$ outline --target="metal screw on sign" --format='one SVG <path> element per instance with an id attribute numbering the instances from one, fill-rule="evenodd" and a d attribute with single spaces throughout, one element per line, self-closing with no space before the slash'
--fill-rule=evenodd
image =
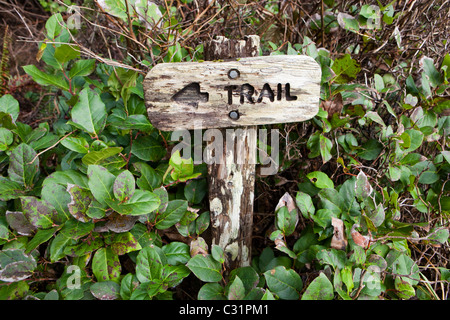
<path id="1" fill-rule="evenodd" d="M 213 149 L 213 161 L 208 159 L 209 200 L 211 216 L 212 243 L 221 246 L 226 254 L 225 266 L 228 271 L 238 267 L 250 265 L 251 251 L 255 173 L 257 142 L 257 126 L 284 123 L 305 121 L 315 116 L 319 107 L 321 68 L 311 57 L 300 55 L 259 56 L 259 36 L 248 36 L 243 40 L 231 40 L 224 37 L 217 37 L 205 45 L 205 62 L 170 63 L 158 64 L 148 73 L 144 81 L 145 100 L 150 121 L 157 128 L 164 131 L 175 131 L 181 128 L 188 130 L 201 129 L 208 129 L 208 134 L 213 136 L 206 148 Z"/>

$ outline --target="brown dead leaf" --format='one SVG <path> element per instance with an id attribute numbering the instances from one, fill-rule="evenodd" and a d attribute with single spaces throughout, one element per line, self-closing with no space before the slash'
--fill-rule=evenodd
<path id="1" fill-rule="evenodd" d="M 197 239 L 191 241 L 190 246 L 190 253 L 191 257 L 193 257 L 198 254 L 203 254 L 201 255 L 206 256 L 208 253 L 208 246 L 206 242 L 202 237 L 198 237 Z"/>
<path id="2" fill-rule="evenodd" d="M 348 243 L 344 232 L 344 224 L 342 220 L 337 218 L 332 217 L 332 222 L 331 222 L 334 229 L 333 237 L 332 238 L 331 243 L 331 247 L 335 249 L 344 250 L 345 250 L 346 247 Z"/>
<path id="3" fill-rule="evenodd" d="M 356 245 L 360 246 L 364 248 L 368 248 L 370 244 L 372 239 L 368 236 L 364 236 L 359 233 L 356 229 L 358 227 L 360 227 L 356 224 L 352 226 L 351 234 L 352 238 Z"/>
<path id="4" fill-rule="evenodd" d="M 284 206 L 286 206 L 289 212 L 290 212 L 295 209 L 296 209 L 296 205 L 294 200 L 291 195 L 287 192 L 280 198 L 280 199 L 275 209 L 275 212 L 280 208 Z"/>
<path id="5" fill-rule="evenodd" d="M 333 114 L 338 113 L 340 113 L 343 107 L 343 100 L 342 95 L 339 93 L 335 95 L 329 100 L 321 102 L 321 107 L 326 111 L 328 112 L 328 119 L 332 119 Z"/>

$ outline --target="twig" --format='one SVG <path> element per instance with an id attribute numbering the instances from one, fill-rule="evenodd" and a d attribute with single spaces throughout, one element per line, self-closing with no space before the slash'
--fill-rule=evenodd
<path id="1" fill-rule="evenodd" d="M 31 162 L 30 162 L 27 164 L 32 164 L 38 157 L 47 151 L 53 148 L 58 145 L 61 141 L 65 139 L 76 131 L 76 130 L 73 131 L 67 134 L 56 142 L 56 143 L 40 152 L 37 154 L 36 155 Z"/>

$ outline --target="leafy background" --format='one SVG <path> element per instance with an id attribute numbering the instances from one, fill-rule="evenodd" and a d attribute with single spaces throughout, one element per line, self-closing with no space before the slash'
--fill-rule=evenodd
<path id="1" fill-rule="evenodd" d="M 0 80 L 0 299 L 103 299 L 187 299 L 343 299 L 448 299 L 450 271 L 448 263 L 450 154 L 448 150 L 450 57 L 447 44 L 449 3 L 442 1 L 317 1 L 309 3 L 298 1 L 159 1 L 155 4 L 130 0 L 80 1 L 27 1 L 25 5 L 12 0 L 0 4 L 4 10 Z M 170 133 L 157 131 L 147 118 L 142 86 L 143 77 L 157 63 L 203 60 L 203 44 L 217 34 L 238 39 L 251 33 L 261 36 L 261 54 L 305 54 L 314 58 L 322 68 L 321 107 L 316 117 L 303 123 L 266 126 L 281 130 L 280 172 L 273 176 L 257 175 L 252 266 L 224 270 L 224 253 L 219 246 L 211 246 L 205 165 L 198 165 L 171 152 L 175 143 L 169 140 Z"/>

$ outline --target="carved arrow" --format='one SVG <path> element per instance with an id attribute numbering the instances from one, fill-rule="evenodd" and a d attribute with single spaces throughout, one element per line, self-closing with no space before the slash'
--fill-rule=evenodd
<path id="1" fill-rule="evenodd" d="M 172 96 L 171 100 L 194 107 L 194 108 L 198 108 L 198 102 L 208 102 L 209 98 L 209 94 L 206 92 L 201 92 L 199 83 L 191 83 L 182 89 Z"/>

